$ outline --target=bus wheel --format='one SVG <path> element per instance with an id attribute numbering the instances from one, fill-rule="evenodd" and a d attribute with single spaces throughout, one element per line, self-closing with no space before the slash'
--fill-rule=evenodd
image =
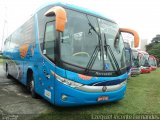
<path id="1" fill-rule="evenodd" d="M 6 77 L 9 78 L 10 78 L 9 72 L 8 69 L 8 65 L 6 63 Z"/>
<path id="2" fill-rule="evenodd" d="M 34 78 L 32 73 L 31 76 L 29 78 L 29 90 L 31 93 L 32 98 L 38 98 L 38 96 L 36 92 L 35 93 L 34 82 Z"/>

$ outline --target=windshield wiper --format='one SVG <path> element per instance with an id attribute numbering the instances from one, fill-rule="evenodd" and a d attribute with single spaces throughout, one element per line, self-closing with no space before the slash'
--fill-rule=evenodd
<path id="1" fill-rule="evenodd" d="M 85 73 L 89 73 L 88 72 L 92 67 L 95 61 L 99 51 L 100 51 L 100 45 L 97 45 L 95 49 L 94 48 L 94 52 L 93 52 L 91 57 L 85 69 Z"/>
<path id="2" fill-rule="evenodd" d="M 103 53 L 102 43 L 100 33 L 99 34 L 91 23 L 87 15 L 86 16 L 88 20 L 88 24 L 91 28 L 90 27 L 89 32 L 90 34 L 92 29 L 97 35 L 98 37 L 98 45 L 96 45 L 96 47 L 93 52 L 89 61 L 86 67 L 85 72 L 86 73 L 91 69 L 97 57 L 99 51 L 100 53 L 100 59 L 102 55 L 103 65 L 104 63 L 104 57 L 102 51 Z"/>
<path id="3" fill-rule="evenodd" d="M 118 71 L 120 71 L 120 69 L 118 63 L 116 59 L 110 46 L 110 45 L 107 44 L 106 37 L 105 32 L 104 35 L 104 45 L 106 56 L 107 58 L 107 47 L 111 55 L 116 66 Z M 113 67 L 114 67 L 114 65 L 112 62 L 112 61 L 109 55 L 108 56 L 109 58 Z M 114 68 L 114 69 L 115 69 L 116 68 Z"/>

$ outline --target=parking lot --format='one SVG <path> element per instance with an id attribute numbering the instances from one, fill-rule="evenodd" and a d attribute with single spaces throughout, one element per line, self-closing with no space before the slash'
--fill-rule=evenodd
<path id="1" fill-rule="evenodd" d="M 49 103 L 42 99 L 33 99 L 27 91 L 25 87 L 14 79 L 13 78 L 9 79 L 6 78 L 5 73 L 2 67 L 2 65 L 0 65 L 0 114 L 4 120 L 4 116 L 5 118 L 7 114 L 10 115 L 25 115 L 25 119 L 29 119 L 31 117 L 36 116 L 42 113 L 46 113 L 44 112 L 48 110 L 53 108 L 52 107 Z M 31 115 L 28 115 L 29 114 Z"/>

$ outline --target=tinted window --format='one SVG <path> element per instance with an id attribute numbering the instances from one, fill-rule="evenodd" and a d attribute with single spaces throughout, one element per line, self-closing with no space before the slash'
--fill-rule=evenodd
<path id="1" fill-rule="evenodd" d="M 44 48 L 46 51 L 46 56 L 49 57 L 49 58 L 54 60 L 54 50 L 55 38 L 56 40 L 55 35 L 55 22 L 49 22 L 46 24 L 45 37 L 44 44 Z"/>
<path id="2" fill-rule="evenodd" d="M 10 48 L 13 48 L 18 47 L 25 43 L 31 43 L 35 42 L 35 38 L 34 27 L 34 19 L 33 17 L 31 18 L 26 22 L 18 29 L 12 34 L 10 45 Z"/>
<path id="3" fill-rule="evenodd" d="M 46 17 L 44 14 L 52 7 L 54 6 L 48 6 L 48 7 L 41 9 L 43 10 L 38 11 L 37 16 L 38 14 L 38 21 L 39 35 L 39 41 L 41 45 L 41 49 L 42 49 L 44 37 L 45 25 L 47 21 L 53 21 L 53 17 Z"/>

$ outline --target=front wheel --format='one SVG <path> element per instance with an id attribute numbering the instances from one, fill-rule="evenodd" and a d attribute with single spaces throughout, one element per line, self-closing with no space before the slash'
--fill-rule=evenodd
<path id="1" fill-rule="evenodd" d="M 29 77 L 29 82 L 30 80 L 29 85 L 29 90 L 31 93 L 32 98 L 38 98 L 38 96 L 36 92 L 35 91 L 34 79 L 33 74 Z"/>

